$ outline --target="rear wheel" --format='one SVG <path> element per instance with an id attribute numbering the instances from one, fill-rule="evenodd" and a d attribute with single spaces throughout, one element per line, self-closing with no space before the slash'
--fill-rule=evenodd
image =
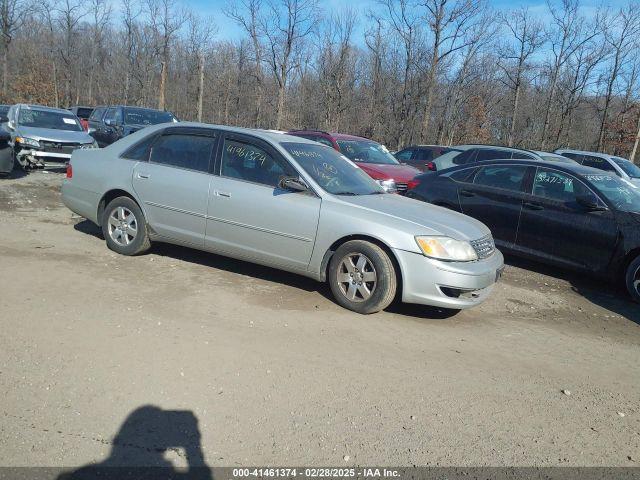
<path id="1" fill-rule="evenodd" d="M 640 256 L 630 263 L 627 269 L 626 274 L 626 285 L 629 292 L 634 301 L 640 303 Z"/>
<path id="2" fill-rule="evenodd" d="M 364 314 L 374 313 L 387 307 L 392 301 L 395 295 L 397 287 L 397 279 L 394 266 L 389 256 L 382 248 L 370 242 L 358 240 L 343 243 L 332 256 L 329 266 L 329 281 L 332 292 L 338 304 L 350 310 Z"/>
<path id="3" fill-rule="evenodd" d="M 150 247 L 150 242 L 147 230 L 147 226 L 143 213 L 135 201 L 128 197 L 117 197 L 108 204 L 104 211 L 102 222 L 102 227 L 103 235 L 109 248 L 118 253 L 125 255 L 136 255 L 146 252 Z"/>

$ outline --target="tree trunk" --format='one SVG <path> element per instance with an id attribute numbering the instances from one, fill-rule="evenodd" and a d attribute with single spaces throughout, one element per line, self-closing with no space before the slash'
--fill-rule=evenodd
<path id="1" fill-rule="evenodd" d="M 204 54 L 205 53 L 201 52 L 199 58 L 199 78 L 197 108 L 197 121 L 202 122 L 203 99 L 204 77 L 205 59 Z"/>
<path id="2" fill-rule="evenodd" d="M 2 82 L 2 91 L 3 101 L 6 101 L 8 92 L 8 55 L 9 45 L 6 40 L 2 42 L 3 53 L 2 51 L 2 69 L 3 73 Z"/>
<path id="3" fill-rule="evenodd" d="M 513 140 L 515 129 L 518 110 L 520 93 L 521 87 L 519 80 L 518 79 L 514 93 L 513 108 L 512 110 L 511 121 L 508 138 L 508 146 L 511 147 L 513 146 Z"/>
<path id="4" fill-rule="evenodd" d="M 426 97 L 426 103 L 424 111 L 424 115 L 422 125 L 421 139 L 424 143 L 428 141 L 428 132 L 430 125 L 430 117 L 433 100 L 433 93 L 435 85 L 435 81 L 437 64 L 437 53 L 434 53 L 434 58 L 430 69 L 427 88 Z"/>
<path id="5" fill-rule="evenodd" d="M 635 163 L 635 157 L 637 153 L 639 144 L 640 142 L 640 113 L 639 113 L 637 125 L 637 132 L 634 143 L 633 149 L 630 156 L 629 160 L 634 163 Z"/>
<path id="6" fill-rule="evenodd" d="M 277 112 L 276 129 L 281 130 L 283 125 L 284 117 L 284 111 L 286 103 L 286 92 L 285 88 L 284 83 L 280 83 L 278 90 Z"/>
<path id="7" fill-rule="evenodd" d="M 54 84 L 55 106 L 57 108 L 59 108 L 60 102 L 59 95 L 59 91 L 57 73 L 57 68 L 56 63 L 57 62 L 53 61 L 52 70 L 53 68 L 53 80 Z"/>
<path id="8" fill-rule="evenodd" d="M 165 91 L 166 85 L 167 69 L 167 65 L 166 61 L 161 61 L 161 70 L 160 81 L 158 101 L 158 110 L 165 110 Z"/>

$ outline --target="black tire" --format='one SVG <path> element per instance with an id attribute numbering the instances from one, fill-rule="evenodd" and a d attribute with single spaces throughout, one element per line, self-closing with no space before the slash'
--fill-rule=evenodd
<path id="1" fill-rule="evenodd" d="M 116 197 L 106 207 L 104 211 L 101 223 L 103 235 L 109 248 L 117 253 L 130 256 L 142 254 L 148 250 L 151 246 L 146 221 L 142 212 L 138 205 L 135 201 L 128 197 Z M 125 213 L 129 211 L 134 217 L 136 233 L 133 237 L 130 229 L 125 232 L 120 231 L 119 242 L 117 233 L 112 234 L 110 223 L 110 218 L 114 212 L 117 218 L 119 216 L 116 212 L 119 208 L 123 208 Z M 130 217 L 126 215 L 123 220 L 123 224 L 131 225 Z"/>
<path id="2" fill-rule="evenodd" d="M 393 301 L 397 288 L 397 279 L 394 265 L 388 254 L 379 246 L 370 242 L 361 240 L 353 240 L 342 244 L 334 253 L 329 264 L 328 281 L 336 302 L 345 308 L 363 314 L 371 314 L 384 309 Z M 355 270 L 349 274 L 344 263 L 355 258 L 361 259 L 363 255 L 366 259 L 364 268 Z M 353 288 L 357 289 L 354 299 L 348 298 L 349 291 Z M 339 279 L 353 278 L 353 274 L 357 276 L 355 285 L 352 280 L 340 282 Z M 375 283 L 366 281 L 367 278 L 371 278 L 371 272 L 375 278 Z M 363 290 L 370 292 L 368 298 L 363 298 Z M 355 262 L 351 261 L 352 267 Z M 364 290 L 360 289 L 363 284 Z M 357 280 L 362 280 L 359 284 Z"/>
<path id="3" fill-rule="evenodd" d="M 640 303 L 640 256 L 633 261 L 628 265 L 625 277 L 626 286 L 629 293 L 634 301 Z"/>

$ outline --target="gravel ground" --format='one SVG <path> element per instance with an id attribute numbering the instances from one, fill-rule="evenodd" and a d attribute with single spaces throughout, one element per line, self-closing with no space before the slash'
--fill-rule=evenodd
<path id="1" fill-rule="evenodd" d="M 104 461 L 114 464 L 162 465 L 168 460 L 179 467 L 203 461 L 209 466 L 272 465 L 638 466 L 640 459 L 640 308 L 627 300 L 621 289 L 593 280 L 510 259 L 503 279 L 485 305 L 453 316 L 425 307 L 393 305 L 388 311 L 366 317 L 351 313 L 332 303 L 327 287 L 305 278 L 180 247 L 156 244 L 150 254 L 134 258 L 119 256 L 107 249 L 96 227 L 62 207 L 59 191 L 62 173 L 41 171 L 0 181 L 0 387 L 0 464 L 6 466 L 77 466 Z"/>

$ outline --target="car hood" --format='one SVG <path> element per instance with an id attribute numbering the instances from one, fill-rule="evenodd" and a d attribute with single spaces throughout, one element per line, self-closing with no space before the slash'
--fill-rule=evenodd
<path id="1" fill-rule="evenodd" d="M 412 166 L 399 164 L 375 164 L 359 162 L 355 163 L 372 177 L 376 179 L 393 179 L 397 182 L 406 183 L 422 172 Z"/>
<path id="2" fill-rule="evenodd" d="M 94 140 L 86 131 L 70 131 L 54 129 L 31 127 L 19 126 L 15 132 L 15 136 L 22 136 L 36 140 L 42 140 L 56 142 L 65 142 L 90 143 Z"/>
<path id="3" fill-rule="evenodd" d="M 407 222 L 407 232 L 414 234 L 420 234 L 420 230 L 431 230 L 430 234 L 447 236 L 460 240 L 477 240 L 491 233 L 488 227 L 481 222 L 463 214 L 441 207 L 411 199 L 395 194 L 381 194 L 377 195 L 343 196 L 339 198 L 347 203 L 403 221 Z M 423 227 L 416 230 L 416 226 Z"/>

